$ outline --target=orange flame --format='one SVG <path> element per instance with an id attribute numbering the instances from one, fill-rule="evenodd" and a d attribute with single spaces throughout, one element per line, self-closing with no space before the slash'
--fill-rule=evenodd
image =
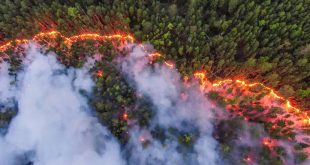
<path id="1" fill-rule="evenodd" d="M 271 139 L 267 138 L 263 138 L 262 143 L 264 146 L 271 147 L 273 146 L 273 141 Z"/>
<path id="2" fill-rule="evenodd" d="M 159 57 L 163 56 L 159 53 L 151 53 L 147 55 L 150 55 L 148 56 L 155 57 Z"/>
<path id="3" fill-rule="evenodd" d="M 102 77 L 103 75 L 103 71 L 102 70 L 98 70 L 96 74 L 97 74 L 98 77 Z"/>
<path id="4" fill-rule="evenodd" d="M 206 85 L 207 81 L 206 77 L 206 73 L 203 71 L 198 71 L 194 73 L 194 76 L 195 78 L 200 80 L 201 85 L 201 89 L 204 89 Z"/>
<path id="5" fill-rule="evenodd" d="M 120 34 L 102 35 L 94 33 L 87 33 L 76 35 L 70 37 L 66 37 L 61 34 L 60 32 L 56 31 L 52 31 L 48 32 L 43 32 L 39 33 L 36 35 L 31 39 L 17 39 L 13 41 L 8 42 L 0 46 L 0 52 L 2 52 L 6 50 L 11 47 L 14 42 L 18 44 L 21 44 L 28 43 L 32 40 L 35 41 L 39 41 L 43 38 L 47 38 L 54 39 L 58 37 L 64 38 L 65 42 L 65 44 L 69 45 L 73 45 L 71 44 L 78 41 L 88 40 L 105 41 L 107 40 L 118 39 L 125 41 L 133 42 L 136 40 L 135 39 L 132 35 L 126 34 L 128 35 Z"/>
<path id="6" fill-rule="evenodd" d="M 206 73 L 205 75 L 204 71 L 198 71 L 194 73 L 194 75 L 196 78 L 201 80 L 202 81 L 206 79 Z"/>
<path id="7" fill-rule="evenodd" d="M 139 140 L 140 140 L 141 143 L 144 143 L 146 140 L 142 135 Z"/>
<path id="8" fill-rule="evenodd" d="M 127 121 L 128 119 L 128 114 L 125 112 L 124 112 L 122 117 L 123 119 L 123 120 Z"/>
<path id="9" fill-rule="evenodd" d="M 221 86 L 228 83 L 236 83 L 240 85 L 241 86 L 248 87 L 252 87 L 257 85 L 261 85 L 263 88 L 269 91 L 270 91 L 268 97 L 279 99 L 285 102 L 285 107 L 289 110 L 293 110 L 293 112 L 300 114 L 302 117 L 303 124 L 308 125 L 310 125 L 310 118 L 306 112 L 303 112 L 299 109 L 291 105 L 291 102 L 283 97 L 275 93 L 273 89 L 264 85 L 264 84 L 258 82 L 252 83 L 246 83 L 246 81 L 237 79 L 238 80 L 227 79 L 223 80 L 216 82 L 213 83 L 212 86 L 217 87 L 217 86 Z M 198 71 L 194 73 L 194 77 L 197 79 L 199 79 L 203 88 L 206 86 L 206 82 L 208 81 L 206 77 L 206 73 L 203 71 Z"/>
<path id="10" fill-rule="evenodd" d="M 163 56 L 159 53 L 155 53 L 157 52 L 153 53 L 149 53 L 148 55 L 150 60 L 150 63 L 154 62 L 152 61 L 159 57 L 161 57 Z M 140 46 L 143 48 L 144 48 L 142 45 Z M 144 50 L 146 53 L 148 52 Z"/>
<path id="11" fill-rule="evenodd" d="M 246 156 L 244 159 L 244 161 L 249 163 L 249 162 L 253 161 L 252 160 L 250 156 Z"/>
<path id="12" fill-rule="evenodd" d="M 58 37 L 60 37 L 64 38 L 66 44 L 70 46 L 73 43 L 78 41 L 89 40 L 103 41 L 115 39 L 120 39 L 118 40 L 125 41 L 133 42 L 136 40 L 135 39 L 132 35 L 128 34 L 120 34 L 102 35 L 94 33 L 85 33 L 68 37 L 63 36 L 60 32 L 56 31 L 52 31 L 48 32 L 43 32 L 36 35 L 31 39 L 17 39 L 13 41 L 8 42 L 0 46 L 0 52 L 2 52 L 6 50 L 11 47 L 13 43 L 20 44 L 28 43 L 32 40 L 35 41 L 39 41 L 43 39 L 44 38 L 49 38 L 54 39 Z M 263 84 L 258 82 L 249 84 L 247 83 L 243 80 L 238 80 L 226 79 L 213 83 L 212 86 L 214 87 L 223 85 L 227 83 L 236 83 L 241 85 L 239 86 L 251 87 L 256 85 L 260 85 L 264 87 L 264 89 L 266 89 L 270 91 L 269 95 L 268 96 L 272 98 L 276 98 L 285 101 L 286 103 L 285 105 L 288 110 L 293 110 L 293 111 L 302 115 L 302 122 L 307 125 L 310 125 L 310 118 L 306 112 L 301 112 L 301 110 L 297 108 L 292 106 L 290 101 L 279 95 L 275 93 L 273 89 L 264 85 Z M 205 71 L 198 71 L 194 73 L 194 77 L 200 80 L 201 86 L 203 90 L 205 88 L 208 81 L 206 75 Z M 163 56 L 159 53 L 153 53 L 149 54 L 152 57 L 159 57 Z M 168 67 L 172 68 L 174 67 L 173 63 L 169 62 L 166 61 L 165 63 Z"/>
<path id="13" fill-rule="evenodd" d="M 171 62 L 167 61 L 163 62 L 170 68 L 173 68 L 174 66 L 175 65 Z"/>
<path id="14" fill-rule="evenodd" d="M 212 84 L 214 86 L 220 86 L 226 83 L 229 83 L 234 82 L 238 84 L 240 84 L 240 86 L 248 87 L 257 86 L 255 85 L 260 85 L 265 89 L 269 91 L 270 91 L 268 96 L 271 98 L 275 98 L 281 100 L 285 102 L 285 106 L 287 109 L 288 110 L 292 110 L 292 111 L 301 115 L 302 115 L 303 121 L 304 124 L 309 125 L 310 125 L 310 118 L 306 112 L 302 112 L 301 110 L 297 108 L 292 106 L 290 101 L 287 99 L 275 93 L 273 89 L 264 85 L 264 84 L 257 82 L 248 84 L 243 80 L 238 80 L 238 79 L 234 81 L 230 79 L 226 79 Z"/>

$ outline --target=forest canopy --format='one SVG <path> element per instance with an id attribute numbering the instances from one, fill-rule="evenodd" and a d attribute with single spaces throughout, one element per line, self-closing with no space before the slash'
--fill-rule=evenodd
<path id="1" fill-rule="evenodd" d="M 308 137 L 310 133 L 310 125 L 298 125 L 304 118 L 308 122 L 303 116 L 310 117 L 310 0 L 145 0 L 1 0 L 0 5 L 0 45 L 13 41 L 9 48 L 0 53 L 0 57 L 10 64 L 9 75 L 16 78 L 10 85 L 14 85 L 21 70 L 26 48 L 19 45 L 14 39 L 30 38 L 41 32 L 58 31 L 56 37 L 38 39 L 40 50 L 44 55 L 54 52 L 60 63 L 67 67 L 82 68 L 89 57 L 93 58 L 100 55 L 100 60 L 95 60 L 93 67 L 88 72 L 95 84 L 91 96 L 81 89 L 80 94 L 85 96 L 91 108 L 95 110 L 95 115 L 108 129 L 124 148 L 131 142 L 129 133 L 135 126 L 149 130 L 152 137 L 165 147 L 164 140 L 175 140 L 181 153 L 185 154 L 193 149 L 199 138 L 199 131 L 191 125 L 189 131 L 171 127 L 166 128 L 151 124 L 158 113 L 150 96 L 139 94 L 120 68 L 114 57 L 127 57 L 131 50 L 117 48 L 123 40 L 96 40 L 88 39 L 73 41 L 69 47 L 66 43 L 66 37 L 84 33 L 111 34 L 131 34 L 138 44 L 153 45 L 152 51 L 158 52 L 163 55 L 146 65 L 153 71 L 157 64 L 164 68 L 167 61 L 174 63 L 170 71 L 180 72 L 180 81 L 203 85 L 194 75 L 198 70 L 206 74 L 208 81 L 215 82 L 226 79 L 243 80 L 248 83 L 261 82 L 257 85 L 243 85 L 237 81 L 232 81 L 205 91 L 201 96 L 212 104 L 210 111 L 215 111 L 214 107 L 225 111 L 229 117 L 224 119 L 218 117 L 213 124 L 215 129 L 210 136 L 216 139 L 222 158 L 238 164 L 247 164 L 254 160 L 260 164 L 285 164 L 284 159 L 291 159 L 295 163 L 303 163 L 309 158 L 305 150 L 310 146 L 309 140 L 299 141 L 299 135 Z M 0 104 L 0 135 L 5 134 L 11 121 L 18 113 L 18 107 L 13 103 L 14 107 Z M 245 132 L 258 144 L 241 144 L 239 137 L 244 137 Z M 288 141 L 293 146 L 290 153 L 278 141 Z M 295 114 L 284 110 L 287 103 L 296 110 Z M 146 148 L 151 145 L 151 141 L 143 139 L 141 143 Z M 187 100 L 186 94 L 181 93 L 179 100 Z M 269 95 L 284 96 L 280 99 Z M 189 106 L 189 110 L 198 110 Z M 235 157 L 237 151 L 239 157 Z"/>
<path id="2" fill-rule="evenodd" d="M 310 39 L 310 6 L 308 0 L 278 0 L 274 1 L 268 0 L 249 0 L 244 2 L 240 0 L 158 0 L 153 1 L 143 0 L 129 0 L 125 1 L 115 0 L 52 0 L 5 0 L 0 2 L 0 41 L 4 42 L 14 38 L 20 38 L 29 37 L 39 32 L 55 29 L 68 36 L 83 32 L 114 33 L 123 32 L 132 34 L 142 42 L 148 42 L 154 45 L 156 49 L 164 54 L 167 59 L 174 60 L 182 75 L 191 75 L 193 71 L 205 69 L 210 80 L 215 80 L 225 78 L 241 78 L 250 81 L 258 81 L 277 89 L 279 93 L 288 98 L 293 97 L 303 109 L 309 109 L 310 90 L 309 86 L 310 80 L 310 47 L 309 43 Z"/>

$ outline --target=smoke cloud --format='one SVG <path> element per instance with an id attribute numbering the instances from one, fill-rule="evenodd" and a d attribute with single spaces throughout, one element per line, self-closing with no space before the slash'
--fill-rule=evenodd
<path id="1" fill-rule="evenodd" d="M 33 45 L 24 61 L 23 70 L 18 75 L 18 82 L 13 89 L 9 83 L 13 80 L 8 74 L 8 65 L 5 63 L 1 64 L 0 77 L 0 101 L 4 105 L 8 98 L 12 98 L 16 100 L 18 108 L 18 113 L 11 123 L 6 134 L 0 138 L 0 164 L 5 165 L 25 164 L 44 165 L 83 165 L 87 164 L 98 165 L 106 164 L 113 165 L 119 165 L 124 164 L 121 156 L 120 147 L 115 139 L 106 128 L 99 123 L 96 118 L 90 115 L 86 97 L 82 96 L 80 91 L 84 91 L 91 93 L 93 82 L 87 73 L 87 67 L 80 69 L 67 69 L 62 65 L 58 63 L 54 55 L 50 54 L 46 56 L 41 54 Z"/>
<path id="2" fill-rule="evenodd" d="M 7 63 L 3 63 L 1 64 L 0 65 L 0 96 L 0 103 L 8 103 L 8 99 L 12 97 L 13 97 L 13 93 L 11 91 L 12 89 L 10 85 L 10 79 L 9 75 L 8 70 L 9 67 Z"/>
<path id="3" fill-rule="evenodd" d="M 89 73 L 94 63 L 105 55 L 96 54 L 86 63 L 82 69 L 68 68 L 58 62 L 55 54 L 42 54 L 39 47 L 30 44 L 23 62 L 21 71 L 18 72 L 16 78 L 9 74 L 10 66 L 7 62 L 0 63 L 0 112 L 3 113 L 9 107 L 16 109 L 17 114 L 4 131 L 0 130 L 0 165 L 102 165 L 106 164 L 111 165 L 183 165 L 194 164 L 200 165 L 235 164 L 227 161 L 239 161 L 255 164 L 256 156 L 254 151 L 245 155 L 239 148 L 246 146 L 261 148 L 261 140 L 268 135 L 260 124 L 250 124 L 246 121 L 242 121 L 243 128 L 233 130 L 236 137 L 230 137 L 235 144 L 229 158 L 220 156 L 222 151 L 218 143 L 222 139 L 218 138 L 216 133 L 227 133 L 226 125 L 221 125 L 222 120 L 229 120 L 229 115 L 224 111 L 218 109 L 212 105 L 205 95 L 207 91 L 201 91 L 199 83 L 194 81 L 183 83 L 178 70 L 161 63 L 154 63 L 147 52 L 152 51 L 152 47 L 148 45 L 143 46 L 134 44 L 124 46 L 128 53 L 124 56 L 117 58 L 116 63 L 118 68 L 132 88 L 136 90 L 137 98 L 147 99 L 152 105 L 150 109 L 153 115 L 148 126 L 141 126 L 135 121 L 128 121 L 128 142 L 124 144 L 120 143 L 103 124 L 99 122 L 88 104 L 95 84 Z M 280 145 L 288 151 L 286 164 L 294 164 L 292 146 L 285 141 L 278 141 Z M 252 135 L 253 130 L 256 131 L 257 137 Z M 214 124 L 218 132 L 214 133 Z M 236 156 L 239 160 L 234 160 Z M 305 164 L 309 164 L 308 160 Z"/>
<path id="4" fill-rule="evenodd" d="M 1 63 L 0 76 L 0 104 L 7 105 L 13 100 L 18 110 L 17 116 L 13 118 L 8 128 L 7 133 L 0 137 L 0 164 L 9 165 L 29 164 L 40 165 L 73 165 L 98 164 L 121 165 L 125 164 L 134 165 L 169 165 L 173 164 L 184 165 L 190 164 L 205 165 L 225 164 L 220 156 L 217 141 L 212 137 L 214 115 L 212 106 L 205 96 L 200 90 L 198 82 L 193 82 L 185 85 L 180 79 L 180 75 L 176 69 L 172 69 L 163 64 L 158 63 L 149 65 L 151 59 L 142 47 L 138 45 L 128 45 L 127 49 L 132 50 L 126 56 L 116 59 L 120 70 L 137 93 L 142 95 L 151 101 L 154 114 L 149 127 L 140 127 L 136 124 L 128 130 L 129 139 L 128 143 L 122 146 L 104 125 L 98 122 L 97 118 L 93 116 L 88 104 L 88 98 L 91 94 L 94 84 L 89 74 L 89 70 L 92 66 L 88 63 L 81 69 L 67 68 L 58 62 L 54 54 L 42 55 L 36 46 L 31 46 L 23 63 L 22 71 L 18 73 L 16 83 L 10 83 L 15 80 L 8 74 L 9 64 Z M 153 134 L 158 130 L 162 132 L 163 140 Z M 191 144 L 181 144 L 185 141 Z M 97 59 L 91 59 L 92 63 Z"/>
<path id="5" fill-rule="evenodd" d="M 128 164 L 207 164 L 211 165 L 221 163 L 219 155 L 217 151 L 217 141 L 212 137 L 213 127 L 212 122 L 213 116 L 209 102 L 200 90 L 198 84 L 193 84 L 186 86 L 180 81 L 180 76 L 177 70 L 168 68 L 167 66 L 160 64 L 149 65 L 150 59 L 141 46 L 133 45 L 129 46 L 132 51 L 128 56 L 119 60 L 122 70 L 137 91 L 149 98 L 154 105 L 155 116 L 152 120 L 150 130 L 146 130 L 142 128 L 136 128 L 131 134 L 131 140 L 129 144 L 131 147 L 131 156 Z M 192 133 L 198 130 L 198 137 L 193 142 L 193 147 L 191 152 L 183 152 L 180 145 L 174 135 L 168 131 L 174 129 L 180 132 L 187 132 Z M 158 129 L 158 126 L 165 129 L 165 134 L 168 138 L 163 142 L 153 138 L 150 131 Z M 138 141 L 139 137 L 146 138 L 150 144 L 143 146 L 143 141 Z"/>

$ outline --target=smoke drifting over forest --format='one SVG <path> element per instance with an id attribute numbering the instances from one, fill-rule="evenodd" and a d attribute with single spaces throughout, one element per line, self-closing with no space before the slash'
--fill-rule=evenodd
<path id="1" fill-rule="evenodd" d="M 150 99 L 154 106 L 155 116 L 151 123 L 151 130 L 145 130 L 138 128 L 132 137 L 129 145 L 133 145 L 130 160 L 131 164 L 159 164 L 219 164 L 219 156 L 216 150 L 217 143 L 212 136 L 213 127 L 211 122 L 212 120 L 212 114 L 209 103 L 199 90 L 198 85 L 187 87 L 181 82 L 179 73 L 175 70 L 161 64 L 149 65 L 150 59 L 143 49 L 138 46 L 132 46 L 132 52 L 127 56 L 120 60 L 122 69 L 130 81 L 140 94 L 144 95 Z M 174 129 L 179 131 L 190 132 L 198 131 L 198 135 L 193 145 L 192 151 L 182 152 L 181 148 L 177 143 L 172 134 L 167 130 Z M 160 142 L 151 136 L 149 131 L 154 131 L 159 127 L 165 129 L 164 135 L 168 137 L 165 141 Z M 141 146 L 141 142 L 137 141 L 137 135 L 145 140 L 149 140 L 151 144 L 144 148 Z"/>
<path id="2" fill-rule="evenodd" d="M 147 52 L 153 50 L 150 45 L 137 45 L 133 44 L 125 46 L 126 56 L 119 56 L 112 62 L 134 91 L 137 105 L 142 100 L 146 100 L 150 105 L 148 110 L 153 113 L 148 125 L 141 126 L 135 118 L 126 119 L 128 126 L 126 130 L 128 141 L 124 143 L 115 137 L 108 125 L 99 119 L 99 116 L 89 102 L 96 84 L 92 76 L 94 66 L 103 55 L 96 54 L 94 58 L 90 58 L 83 67 L 79 69 L 65 66 L 56 59 L 57 55 L 52 53 L 42 55 L 40 47 L 31 44 L 26 46 L 26 56 L 22 61 L 22 69 L 15 75 L 10 74 L 10 65 L 4 61 L 0 65 L 0 106 L 2 111 L 9 109 L 15 110 L 17 114 L 5 129 L 0 130 L 0 165 L 52 165 L 56 164 L 63 165 L 83 165 L 87 164 L 98 165 L 106 164 L 113 165 L 121 165 L 125 164 L 134 165 L 196 164 L 200 165 L 233 164 L 223 155 L 216 132 L 224 131 L 228 124 L 217 130 L 220 122 L 228 118 L 228 113 L 213 105 L 196 81 L 183 82 L 178 70 L 161 63 L 154 63 Z M 244 130 L 259 129 L 259 135 L 254 141 L 248 130 L 246 133 L 234 129 L 236 137 L 225 137 L 237 143 L 232 149 L 232 156 L 240 157 L 242 162 L 256 164 L 254 159 L 258 160 L 256 152 L 250 152 L 245 155 L 238 151 L 243 144 L 261 149 L 261 139 L 268 135 L 260 125 L 250 124 L 246 125 L 247 120 L 241 123 L 247 126 Z M 284 160 L 288 164 L 294 164 L 294 156 L 289 153 L 289 160 Z M 284 144 L 285 149 L 290 150 L 292 146 Z M 104 75 L 102 70 L 98 76 Z M 138 114 L 140 112 L 130 112 Z"/>
<path id="3" fill-rule="evenodd" d="M 30 162 L 34 164 L 49 165 L 60 164 L 58 165 L 78 164 L 82 165 L 89 164 L 97 165 L 102 164 L 109 164 L 118 165 L 123 164 L 120 153 L 120 146 L 105 127 L 99 124 L 96 118 L 92 117 L 89 112 L 86 98 L 79 93 L 82 90 L 90 94 L 93 83 L 86 69 L 65 69 L 65 67 L 57 62 L 54 55 L 44 56 L 33 46 L 24 60 L 23 71 L 18 74 L 17 83 L 9 88 L 9 83 L 14 80 L 8 75 L 6 63 L 1 64 L 1 88 L 0 95 L 2 104 L 11 99 L 15 99 L 18 107 L 18 113 L 9 126 L 7 134 L 0 138 L 0 160 L 1 164 L 5 165 L 26 164 Z"/>
<path id="4" fill-rule="evenodd" d="M 0 160 L 1 164 L 13 165 L 18 164 L 58 164 L 62 165 L 73 164 L 150 164 L 219 164 L 219 156 L 216 150 L 217 143 L 212 136 L 213 127 L 211 122 L 212 116 L 208 103 L 199 92 L 197 87 L 186 87 L 181 84 L 179 75 L 176 70 L 170 69 L 163 65 L 157 64 L 153 67 L 148 65 L 149 59 L 141 47 L 131 45 L 133 50 L 129 56 L 118 59 L 118 63 L 124 74 L 133 87 L 137 89 L 137 93 L 144 95 L 150 99 L 153 104 L 153 108 L 155 115 L 151 122 L 150 129 L 135 126 L 128 132 L 130 139 L 126 146 L 121 146 L 105 126 L 100 124 L 92 114 L 85 95 L 91 95 L 92 88 L 94 83 L 89 74 L 90 64 L 86 64 L 82 69 L 66 68 L 57 61 L 54 54 L 42 55 L 36 46 L 30 46 L 26 57 L 23 61 L 23 68 L 17 75 L 16 79 L 8 73 L 9 65 L 5 62 L 1 64 L 0 85 L 1 106 L 17 107 L 17 115 L 13 118 L 4 135 L 0 137 Z M 183 132 L 197 131 L 197 137 L 191 151 L 186 151 L 179 145 L 177 140 L 172 133 L 167 130 L 172 128 Z M 167 140 L 161 141 L 152 137 L 151 132 L 156 130 L 157 126 L 162 127 Z"/>

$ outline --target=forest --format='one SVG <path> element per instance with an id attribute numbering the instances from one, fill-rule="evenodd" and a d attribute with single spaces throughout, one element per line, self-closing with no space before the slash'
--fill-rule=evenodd
<path id="1" fill-rule="evenodd" d="M 228 78 L 245 80 L 249 82 L 259 82 L 271 88 L 310 116 L 310 1 L 306 0 L 189 0 L 37 0 L 2 0 L 0 4 L 0 45 L 12 40 L 26 38 L 30 39 L 37 33 L 46 31 L 55 30 L 66 36 L 84 33 L 113 34 L 131 34 L 136 38 L 138 43 L 152 44 L 156 50 L 163 55 L 156 62 L 173 61 L 182 78 L 191 77 L 197 71 L 204 71 L 209 81 L 214 82 Z M 220 150 L 224 158 L 235 164 L 249 164 L 249 153 L 260 155 L 254 159 L 259 164 L 272 164 L 279 165 L 283 164 L 283 157 L 287 157 L 288 153 L 283 147 L 275 145 L 268 145 L 274 140 L 291 140 L 294 146 L 294 163 L 299 164 L 307 160 L 309 156 L 302 150 L 309 147 L 310 143 L 297 141 L 294 123 L 282 107 L 265 107 L 262 101 L 269 91 L 259 86 L 246 89 L 231 83 L 222 88 L 204 94 L 218 106 L 228 110 L 232 113 L 229 119 L 217 122 L 213 125 L 218 129 L 212 134 L 220 142 Z M 67 66 L 82 67 L 87 57 L 96 53 L 107 54 L 92 69 L 92 76 L 95 81 L 94 94 L 89 99 L 89 103 L 95 110 L 100 119 L 123 145 L 127 145 L 129 138 L 127 132 L 132 126 L 128 120 L 135 120 L 141 128 L 150 128 L 150 120 L 155 115 L 151 108 L 150 100 L 146 95 L 139 98 L 120 72 L 114 65 L 113 60 L 118 55 L 126 55 L 126 51 L 115 49 L 114 45 L 120 43 L 87 40 L 75 42 L 69 49 L 64 43 L 64 38 L 60 35 L 53 41 L 42 40 L 41 44 L 49 47 L 42 52 L 56 52 L 60 61 Z M 182 149 L 192 150 L 192 145 L 199 136 L 196 132 L 184 132 L 174 129 L 167 129 L 156 127 L 151 130 L 152 136 L 157 139 L 170 138 L 177 139 Z M 10 55 L 4 60 L 10 63 L 10 74 L 14 77 L 21 68 L 21 59 L 24 55 L 23 48 L 14 42 L 12 47 L 4 52 L 0 52 L 0 56 Z M 257 140 L 263 139 L 260 127 L 271 137 L 261 146 L 239 145 L 238 137 L 245 131 L 251 132 L 250 137 Z M 0 109 L 8 109 L 0 113 L 0 133 L 4 135 L 1 128 L 7 127 L 17 111 L 15 106 L 3 108 L 0 103 Z M 305 126 L 302 131 L 309 137 L 310 131 L 310 126 Z M 240 157 L 234 157 L 237 150 Z M 144 146 L 150 145 L 146 140 Z M 253 123 L 245 127 L 247 122 Z M 274 119 L 281 115 L 281 119 Z M 169 135 L 163 134 L 167 131 Z"/>
<path id="2" fill-rule="evenodd" d="M 309 101 L 310 97 L 309 79 L 310 71 L 309 59 L 310 55 L 309 36 L 310 28 L 310 2 L 306 0 L 298 0 L 294 1 L 286 0 L 249 0 L 244 2 L 240 0 L 158 0 L 154 1 L 142 0 L 115 1 L 105 0 L 16 0 L 6 0 L 0 2 L 0 30 L 1 36 L 0 41 L 4 42 L 13 38 L 23 38 L 32 36 L 41 31 L 55 29 L 68 36 L 83 32 L 96 32 L 104 34 L 114 32 L 126 32 L 131 33 L 142 42 L 148 42 L 154 45 L 156 49 L 164 54 L 166 58 L 176 61 L 176 66 L 183 75 L 191 75 L 194 70 L 206 70 L 209 80 L 215 80 L 230 77 L 242 78 L 253 82 L 258 81 L 276 89 L 284 96 L 291 99 L 305 109 L 310 109 Z"/>

